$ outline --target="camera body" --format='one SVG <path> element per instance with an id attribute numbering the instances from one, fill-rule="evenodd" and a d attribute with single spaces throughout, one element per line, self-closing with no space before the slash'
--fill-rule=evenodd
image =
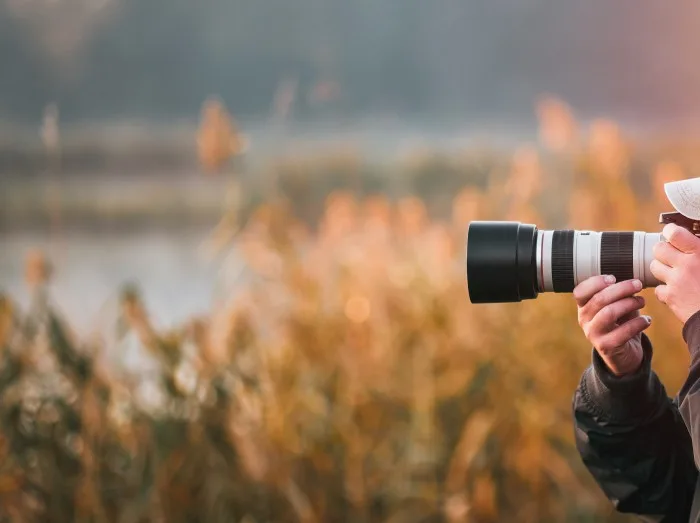
<path id="1" fill-rule="evenodd" d="M 700 236 L 700 220 L 695 220 L 687 217 L 679 212 L 671 212 L 661 213 L 659 217 L 659 223 L 666 224 L 673 223 L 688 230 L 697 236 Z"/>

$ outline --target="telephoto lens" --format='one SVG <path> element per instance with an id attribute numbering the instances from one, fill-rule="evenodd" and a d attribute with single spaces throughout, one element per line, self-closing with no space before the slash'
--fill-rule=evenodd
<path id="1" fill-rule="evenodd" d="M 649 268 L 653 257 L 653 246 L 663 239 L 661 233 L 633 232 L 603 232 L 568 230 L 539 230 L 535 225 L 502 221 L 476 221 L 469 224 L 467 243 L 467 281 L 471 303 L 494 303 L 519 302 L 525 299 L 533 299 L 543 292 L 569 293 L 579 283 L 592 276 L 606 274 L 614 275 L 618 281 L 638 278 L 645 287 L 654 287 L 660 283 L 651 273 Z"/>

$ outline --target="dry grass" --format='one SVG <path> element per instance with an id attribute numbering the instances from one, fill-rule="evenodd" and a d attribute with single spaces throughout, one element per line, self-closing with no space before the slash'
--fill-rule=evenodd
<path id="1" fill-rule="evenodd" d="M 21 313 L 7 296 L 0 303 L 1 372 L 0 511 L 3 521 L 152 522 L 286 521 L 459 522 L 620 521 L 586 474 L 573 447 L 570 405 L 572 393 L 591 353 L 576 325 L 574 304 L 569 295 L 548 295 L 523 304 L 475 306 L 469 304 L 464 277 L 464 235 L 472 219 L 516 219 L 553 227 L 657 230 L 656 213 L 667 208 L 659 183 L 685 175 L 672 161 L 632 179 L 633 152 L 615 125 L 604 121 L 581 133 L 563 105 L 542 105 L 544 150 L 524 146 L 503 169 L 489 171 L 479 186 L 465 187 L 452 198 L 450 219 L 433 219 L 420 198 L 356 197 L 347 192 L 331 192 L 312 231 L 281 197 L 261 206 L 236 234 L 235 247 L 247 262 L 247 289 L 209 314 L 169 332 L 155 331 L 136 289 L 124 289 L 120 329 L 137 337 L 162 362 L 157 377 L 139 382 L 114 377 L 91 356 L 96 347 L 77 343 L 48 300 L 47 264 L 34 254 L 27 272 L 36 297 L 32 309 Z M 658 369 L 672 391 L 681 383 L 687 360 L 676 321 L 650 298 Z M 357 172 L 351 157 L 334 160 L 349 172 Z M 293 177 L 303 187 L 303 175 Z"/>

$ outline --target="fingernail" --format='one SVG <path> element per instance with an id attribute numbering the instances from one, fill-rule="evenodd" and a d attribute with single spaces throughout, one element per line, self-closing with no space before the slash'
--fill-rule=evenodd
<path id="1" fill-rule="evenodd" d="M 642 288 L 642 282 L 639 280 L 634 280 L 633 283 L 634 288 L 638 290 L 641 290 Z"/>
<path id="2" fill-rule="evenodd" d="M 615 276 L 611 275 L 607 275 L 604 277 L 604 281 L 609 284 L 615 283 L 616 279 Z"/>
<path id="3" fill-rule="evenodd" d="M 651 316 L 645 315 L 641 316 L 644 318 L 647 323 L 647 324 L 651 324 L 652 320 Z"/>
<path id="4" fill-rule="evenodd" d="M 635 297 L 640 304 L 644 304 L 644 300 L 645 301 L 643 297 L 641 296 L 637 296 Z"/>

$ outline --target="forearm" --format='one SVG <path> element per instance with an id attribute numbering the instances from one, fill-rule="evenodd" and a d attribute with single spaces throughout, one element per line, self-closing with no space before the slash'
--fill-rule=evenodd
<path id="1" fill-rule="evenodd" d="M 594 352 L 593 363 L 584 374 L 574 399 L 577 447 L 586 466 L 619 511 L 642 515 L 661 515 L 675 519 L 689 513 L 697 473 L 693 465 L 690 439 L 676 407 L 667 396 L 664 387 L 651 368 L 652 348 L 648 339 L 643 337 L 644 359 L 638 373 L 620 378 L 614 376 Z"/>
<path id="2" fill-rule="evenodd" d="M 642 333 L 643 361 L 638 371 L 631 375 L 620 377 L 615 376 L 607 367 L 596 351 L 592 350 L 592 363 L 583 374 L 576 396 L 576 410 L 606 425 L 634 425 L 667 406 L 668 400 L 664 387 L 651 369 L 653 351 L 650 340 Z"/>

